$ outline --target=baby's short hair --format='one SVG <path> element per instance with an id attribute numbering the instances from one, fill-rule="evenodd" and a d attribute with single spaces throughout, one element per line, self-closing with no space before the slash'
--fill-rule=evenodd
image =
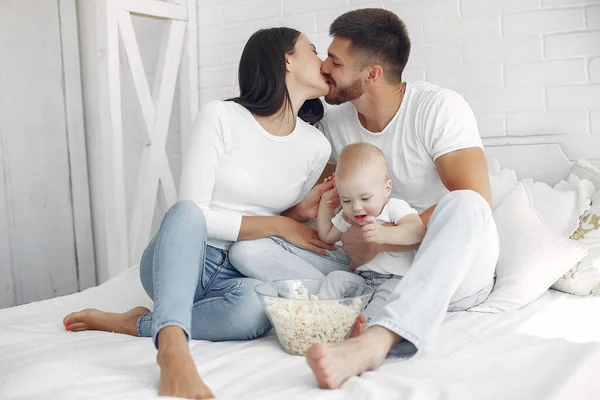
<path id="1" fill-rule="evenodd" d="M 385 180 L 389 179 L 389 174 L 385 156 L 379 148 L 366 142 L 358 142 L 345 146 L 342 150 L 340 154 L 336 169 L 336 177 L 340 179 L 344 179 L 349 176 L 358 172 L 366 167 L 374 166 L 380 169 L 385 175 Z"/>

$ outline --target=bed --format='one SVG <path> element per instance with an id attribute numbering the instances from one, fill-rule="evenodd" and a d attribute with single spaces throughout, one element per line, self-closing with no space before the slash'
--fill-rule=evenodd
<path id="1" fill-rule="evenodd" d="M 535 302 L 518 311 L 495 314 L 472 312 L 450 313 L 436 338 L 426 351 L 409 360 L 388 359 L 379 369 L 351 379 L 338 390 L 320 390 L 304 358 L 284 354 L 273 332 L 253 341 L 221 342 L 191 341 L 190 348 L 200 374 L 219 399 L 426 399 L 600 399 L 600 381 L 596 376 L 600 366 L 600 297 L 579 297 L 550 290 Z M 89 306 L 119 313 L 137 305 L 152 306 L 141 286 L 138 266 L 132 267 L 101 285 L 79 293 L 11 308 L 0 310 L 0 399 L 27 399 L 50 398 L 73 399 L 132 399 L 157 397 L 159 369 L 155 361 L 156 352 L 150 339 L 103 332 L 68 333 L 62 326 L 63 315 Z M 557 180 L 568 171 L 569 164 L 557 145 L 542 145 L 519 150 L 519 158 L 512 155 L 505 160 L 521 176 L 532 176 L 545 181 Z M 492 150 L 502 163 L 506 150 Z M 542 168 L 536 160 L 541 160 L 552 167 Z"/>

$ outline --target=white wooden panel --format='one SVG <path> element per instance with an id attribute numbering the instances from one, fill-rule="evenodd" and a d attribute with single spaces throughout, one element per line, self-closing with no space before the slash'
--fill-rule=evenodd
<path id="1" fill-rule="evenodd" d="M 3 144 L 7 137 L 7 133 L 3 125 L 3 118 L 2 109 L 0 106 L 0 308 L 10 307 L 17 304 L 13 274 L 10 240 L 9 209 L 9 204 L 10 196 L 8 195 L 4 177 L 5 176 L 4 163 L 7 158 L 3 155 L 6 154 Z M 2 95 L 2 70 L 0 67 L 0 98 Z M 2 5 L 0 5 L 0 14 L 2 11 Z"/>
<path id="2" fill-rule="evenodd" d="M 105 212 L 104 219 L 106 234 L 107 267 L 109 276 L 114 276 L 125 270 L 128 265 L 127 221 L 123 154 L 123 140 L 121 106 L 118 19 L 120 10 L 112 1 L 106 4 L 106 56 L 100 64 L 100 78 L 106 85 L 100 84 L 102 122 L 103 157 L 104 207 Z"/>
<path id="3" fill-rule="evenodd" d="M 180 109 L 181 147 L 182 153 L 187 145 L 188 135 L 199 107 L 199 87 L 198 76 L 199 72 L 198 63 L 198 32 L 196 6 L 196 0 L 187 0 L 189 13 L 188 14 L 188 21 L 186 29 L 186 39 L 183 50 L 179 77 L 180 99 Z"/>
<path id="4" fill-rule="evenodd" d="M 190 127 L 198 105 L 197 70 L 196 3 L 180 0 L 170 2 L 146 0 L 91 0 L 93 5 L 87 2 L 79 8 L 86 21 L 98 25 L 93 29 L 82 28 L 87 40 L 95 39 L 95 43 L 82 44 L 83 53 L 84 75 L 88 76 L 86 84 L 93 82 L 86 96 L 86 114 L 99 116 L 96 121 L 86 119 L 86 129 L 93 140 L 102 142 L 102 157 L 91 156 L 92 195 L 98 209 L 94 210 L 94 220 L 102 224 L 103 228 L 95 227 L 95 233 L 103 238 L 97 241 L 98 247 L 99 281 L 103 281 L 119 273 L 132 264 L 138 263 L 140 254 L 150 239 L 153 217 L 157 215 L 157 199 L 165 209 L 177 200 L 175 183 L 178 179 L 171 170 L 165 147 L 175 138 L 166 136 L 180 125 Z M 143 36 L 136 36 L 139 21 L 148 16 L 163 20 L 166 27 L 162 41 L 157 40 L 158 28 Z M 186 86 L 180 95 L 182 112 L 186 116 L 180 119 L 179 104 L 173 103 L 178 83 Z M 127 110 L 134 108 L 135 118 L 139 108 L 142 119 L 131 130 L 132 116 L 121 108 L 126 105 Z M 178 81 L 178 72 L 183 58 L 186 63 L 186 77 Z M 185 34 L 189 16 L 193 16 L 193 33 Z M 175 168 L 178 169 L 178 154 L 182 145 L 178 141 L 174 154 Z M 148 100 L 148 80 L 153 80 L 152 104 Z M 138 104 L 131 104 L 133 89 L 137 96 Z M 136 182 L 132 182 L 132 174 L 139 164 Z M 137 159 L 137 151 L 141 149 L 141 161 Z M 156 71 L 152 71 L 152 65 L 157 65 Z M 146 137 L 131 138 L 140 134 Z M 130 91 L 129 84 L 130 75 L 132 86 Z M 155 54 L 159 60 L 154 64 Z M 127 57 L 127 62 L 119 57 Z M 97 178 L 101 169 L 101 179 Z"/>
<path id="5" fill-rule="evenodd" d="M 89 191 L 87 162 L 83 115 L 83 103 L 81 83 L 81 75 L 79 51 L 79 41 L 77 25 L 76 5 L 75 0 L 59 0 L 60 19 L 65 100 L 69 156 L 70 174 L 75 232 L 79 291 L 96 285 L 96 272 L 92 231 L 90 195 Z"/>
<path id="6" fill-rule="evenodd" d="M 185 21 L 169 21 L 161 45 L 157 71 L 154 83 L 153 97 L 156 111 L 154 125 L 151 135 L 151 145 L 145 148 L 142 157 L 137 187 L 129 230 L 129 264 L 135 264 L 139 259 L 150 238 L 152 219 L 155 207 L 158 186 L 162 168 L 169 165 L 162 160 L 166 158 L 165 147 L 172 107 L 174 94 L 184 38 L 185 28 Z"/>
<path id="7" fill-rule="evenodd" d="M 175 20 L 186 20 L 188 16 L 188 10 L 186 6 L 173 4 L 162 1 L 146 0 L 116 0 L 115 4 L 118 4 L 119 8 L 136 13 L 155 17 L 164 18 Z"/>
<path id="8" fill-rule="evenodd" d="M 136 91 L 142 114 L 146 127 L 146 134 L 152 132 L 154 126 L 155 114 L 155 107 L 149 87 L 139 48 L 134 30 L 130 13 L 122 10 L 119 14 L 119 29 L 129 62 L 131 74 Z M 151 142 L 151 137 L 147 135 L 148 142 Z"/>
<path id="9" fill-rule="evenodd" d="M 77 291 L 77 273 L 74 232 L 69 175 L 69 163 L 63 80 L 58 2 L 38 0 L 0 2 L 0 109 L 2 109 L 4 182 L 4 196 L 9 196 L 8 213 L 11 256 L 17 303 L 34 301 Z"/>

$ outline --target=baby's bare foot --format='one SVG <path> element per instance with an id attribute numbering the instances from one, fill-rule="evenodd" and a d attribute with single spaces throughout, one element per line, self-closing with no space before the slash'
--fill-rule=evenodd
<path id="1" fill-rule="evenodd" d="M 209 399 L 214 397 L 211 391 L 204 383 L 199 376 L 195 365 L 191 356 L 185 335 L 181 329 L 177 327 L 166 327 L 161 330 L 159 336 L 159 351 L 157 357 L 157 361 L 161 369 L 159 389 L 159 396 L 166 396 L 196 399 Z"/>
<path id="2" fill-rule="evenodd" d="M 314 344 L 306 354 L 306 360 L 316 377 L 319 387 L 326 389 L 333 389 L 338 388 L 350 377 L 359 375 L 366 371 L 375 369 L 384 361 L 388 352 L 398 340 L 398 336 L 384 328 L 378 326 L 368 330 L 365 334 L 345 341 L 339 345 L 328 347 L 322 344 Z"/>
<path id="3" fill-rule="evenodd" d="M 137 307 L 124 313 L 110 313 L 95 309 L 86 309 L 81 311 L 68 314 L 63 320 L 65 329 L 74 332 L 78 332 L 88 330 L 96 330 L 126 334 L 133 336 L 138 336 L 136 325 L 138 317 L 150 311 L 144 307 Z"/>

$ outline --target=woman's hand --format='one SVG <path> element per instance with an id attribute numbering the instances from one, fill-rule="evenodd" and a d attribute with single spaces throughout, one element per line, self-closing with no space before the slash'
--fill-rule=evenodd
<path id="1" fill-rule="evenodd" d="M 322 195 L 326 192 L 334 188 L 334 181 L 331 176 L 324 180 L 324 182 L 316 185 L 308 192 L 302 200 L 291 209 L 285 215 L 298 221 L 307 221 L 316 218 L 319 205 Z"/>
<path id="2" fill-rule="evenodd" d="M 296 221 L 290 218 L 282 217 L 279 236 L 296 246 L 309 250 L 322 255 L 326 256 L 329 254 L 323 249 L 333 250 L 337 249 L 334 245 L 328 244 L 322 241 L 318 238 L 317 231 L 309 226 Z"/>

